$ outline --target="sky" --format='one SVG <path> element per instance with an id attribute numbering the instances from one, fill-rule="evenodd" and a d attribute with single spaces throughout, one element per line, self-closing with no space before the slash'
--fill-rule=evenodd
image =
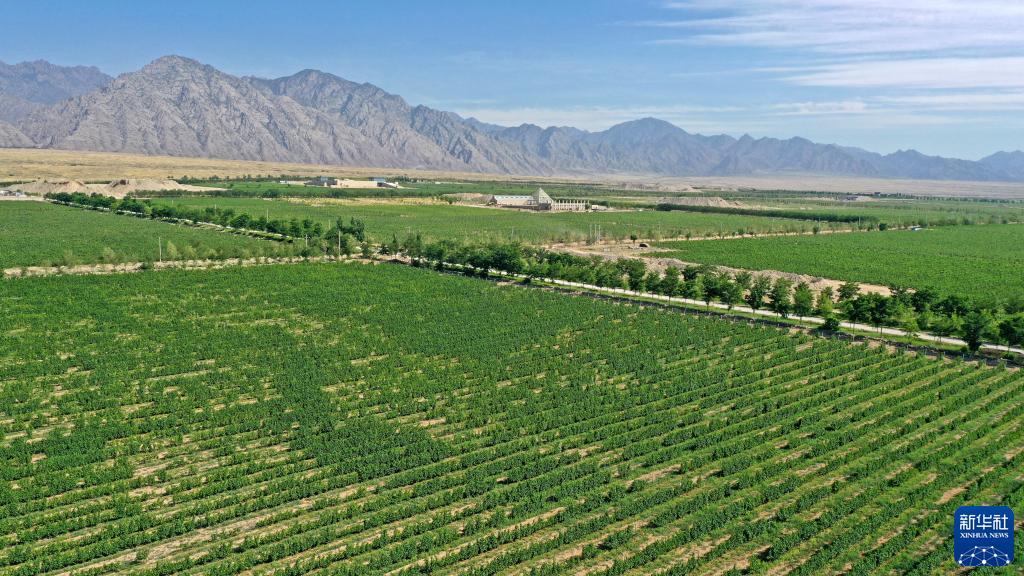
<path id="1" fill-rule="evenodd" d="M 485 0 L 233 1 L 0 0 L 4 23 L 0 37 L 0 62 L 44 59 L 60 65 L 95 65 L 112 76 L 132 71 L 163 55 L 178 54 L 199 60 L 232 74 L 277 77 L 314 67 L 358 82 L 371 82 L 410 101 L 500 124 L 568 125 L 596 131 L 627 120 L 653 115 L 695 133 L 787 137 L 798 136 L 886 153 L 911 148 L 930 154 L 976 159 L 998 150 L 1024 149 L 1024 0 L 521 0 L 506 2 Z"/>

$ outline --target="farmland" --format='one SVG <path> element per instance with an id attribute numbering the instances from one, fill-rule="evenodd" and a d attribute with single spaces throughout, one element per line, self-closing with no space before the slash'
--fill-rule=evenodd
<path id="1" fill-rule="evenodd" d="M 924 200 L 893 200 L 862 202 L 837 202 L 814 196 L 803 196 L 795 198 L 781 197 L 763 193 L 757 197 L 743 203 L 745 209 L 702 209 L 708 212 L 753 212 L 759 215 L 809 220 L 814 220 L 823 228 L 834 222 L 850 223 L 862 228 L 875 227 L 880 223 L 892 228 L 906 228 L 916 226 L 942 226 L 968 224 L 994 224 L 1024 221 L 1024 205 L 1019 202 L 988 202 Z M 674 208 L 698 212 L 702 211 L 701 207 L 677 206 Z M 730 197 L 744 198 L 744 194 L 725 194 Z"/>
<path id="2" fill-rule="evenodd" d="M 398 266 L 308 265 L 208 271 L 165 271 L 123 276 L 69 277 L 7 281 L 1 294 L 0 428 L 5 466 L 0 471 L 0 572 L 7 574 L 394 574 L 572 574 L 720 574 L 734 567 L 788 569 L 790 574 L 853 573 L 947 574 L 953 569 L 947 538 L 952 511 L 962 503 L 1024 504 L 1024 374 L 885 351 L 768 328 L 529 290 Z"/>
<path id="3" fill-rule="evenodd" d="M 348 219 L 353 217 L 364 221 L 371 239 L 379 241 L 388 240 L 394 235 L 422 234 L 425 239 L 449 239 L 481 241 L 518 239 L 527 242 L 582 241 L 592 236 L 593 226 L 599 226 L 602 237 L 623 239 L 635 234 L 643 238 L 695 236 L 757 232 L 810 230 L 811 222 L 762 217 L 678 212 L 636 211 L 597 213 L 534 213 L 434 203 L 371 202 L 338 200 L 302 201 L 226 198 L 166 198 L 158 201 L 186 206 L 229 208 L 256 216 L 265 215 L 270 218 L 289 218 L 311 219 L 328 226 L 338 218 Z"/>
<path id="4" fill-rule="evenodd" d="M 942 292 L 992 299 L 1007 299 L 1020 295 L 1024 287 L 1024 225 L 1005 225 L 959 226 L 913 231 L 895 231 L 730 240 L 726 242 L 716 241 L 666 242 L 658 245 L 673 251 L 657 253 L 686 261 L 760 270 L 771 269 L 881 285 L 898 284 L 917 288 L 930 287 Z"/>
<path id="5" fill-rule="evenodd" d="M 222 191 L 211 190 L 207 195 L 216 196 L 259 197 L 329 197 L 344 198 L 433 197 L 460 193 L 526 195 L 533 193 L 540 186 L 557 198 L 562 196 L 600 199 L 624 197 L 642 200 L 652 195 L 651 191 L 617 189 L 606 185 L 578 183 L 540 182 L 507 182 L 492 180 L 433 181 L 420 179 L 410 180 L 399 178 L 400 188 L 329 188 L 291 184 L 283 184 L 278 180 L 242 180 L 234 179 L 189 181 L 193 184 L 226 189 Z"/>
<path id="6" fill-rule="evenodd" d="M 215 231 L 187 227 L 37 202 L 5 202 L 0 205 L 0 269 L 18 266 L 51 265 L 108 261 L 155 261 L 159 255 L 158 239 L 166 247 L 168 241 L 178 249 L 183 257 L 195 257 L 273 254 L 277 248 L 273 243 Z"/>
<path id="7" fill-rule="evenodd" d="M 411 197 L 429 198 L 461 193 L 529 195 L 542 185 L 551 196 L 567 198 L 584 198 L 613 206 L 653 208 L 666 198 L 677 197 L 686 198 L 721 197 L 740 202 L 742 206 L 768 217 L 815 220 L 825 227 L 831 222 L 858 223 L 864 226 L 880 223 L 899 228 L 914 226 L 945 225 L 971 223 L 1000 223 L 1024 221 L 1024 204 L 1018 201 L 1002 201 L 878 198 L 869 198 L 865 201 L 845 201 L 843 195 L 810 192 L 776 191 L 696 192 L 675 193 L 638 189 L 623 189 L 599 184 L 539 182 L 463 181 L 432 182 L 423 180 L 403 181 L 401 189 L 332 189 L 286 184 L 273 180 L 199 180 L 191 183 L 228 189 L 221 191 L 209 191 L 208 196 L 263 198 L 390 198 Z M 676 206 L 691 211 L 699 211 L 699 207 Z M 166 192 L 161 196 L 174 196 L 176 192 Z"/>

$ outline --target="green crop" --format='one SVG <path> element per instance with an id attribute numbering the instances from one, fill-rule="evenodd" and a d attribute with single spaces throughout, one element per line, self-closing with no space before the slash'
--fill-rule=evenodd
<path id="1" fill-rule="evenodd" d="M 1024 374 L 843 343 L 776 329 L 514 287 L 405 267 L 351 263 L 8 280 L 0 293 L 0 543 L 0 573 L 18 576 L 44 574 L 330 574 L 495 573 L 714 574 L 748 562 L 752 570 L 787 569 L 796 574 L 953 572 L 948 542 L 951 512 L 962 503 L 1024 505 L 1020 460 L 1024 443 Z"/>

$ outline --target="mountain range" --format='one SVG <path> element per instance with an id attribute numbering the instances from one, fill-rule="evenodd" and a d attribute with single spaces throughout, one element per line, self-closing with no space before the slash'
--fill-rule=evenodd
<path id="1" fill-rule="evenodd" d="M 275 79 L 234 76 L 185 57 L 165 56 L 138 70 L 113 78 L 92 67 L 60 67 L 41 61 L 9 65 L 0 62 L 0 147 L 33 147 L 178 156 L 537 175 L 562 175 L 622 173 L 681 176 L 805 173 L 888 178 L 994 181 L 1024 181 L 1024 152 L 998 152 L 979 161 L 928 156 L 912 150 L 883 155 L 856 148 L 815 143 L 803 138 L 778 139 L 692 134 L 668 122 L 652 118 L 637 119 L 596 133 L 569 127 L 498 126 L 423 106 L 414 106 L 372 84 L 352 82 L 314 69 Z"/>

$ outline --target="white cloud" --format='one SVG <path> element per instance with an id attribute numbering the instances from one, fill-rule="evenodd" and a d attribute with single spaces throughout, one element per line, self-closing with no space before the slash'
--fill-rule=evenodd
<path id="1" fill-rule="evenodd" d="M 897 96 L 884 96 L 877 99 L 880 103 L 898 105 L 903 105 L 926 108 L 933 110 L 966 110 L 978 112 L 1013 110 L 1024 110 L 1024 92 L 1006 92 L 984 93 L 973 92 L 969 93 L 956 93 L 924 94 Z"/>
<path id="2" fill-rule="evenodd" d="M 876 54 L 957 50 L 1021 50 L 1024 46 L 1024 3 L 1019 0 L 982 0 L 971 2 L 955 0 L 694 0 L 685 2 L 668 2 L 667 7 L 686 12 L 691 18 L 642 22 L 638 24 L 679 32 L 683 35 L 656 40 L 661 43 L 686 43 L 774 48 L 806 48 L 814 51 L 841 54 Z"/>
<path id="3" fill-rule="evenodd" d="M 765 64 L 748 69 L 797 86 L 846 90 L 857 97 L 851 101 L 786 103 L 776 106 L 776 113 L 794 116 L 857 114 L 885 114 L 908 121 L 930 113 L 934 121 L 942 121 L 941 114 L 956 111 L 989 112 L 1021 109 L 1024 84 L 1024 0 L 676 0 L 663 3 L 673 13 L 670 19 L 634 23 L 663 31 L 664 36 L 649 43 L 753 48 Z"/>
<path id="4" fill-rule="evenodd" d="M 845 114 L 862 114 L 870 111 L 868 104 L 862 101 L 847 101 L 829 102 L 812 101 L 806 102 L 783 103 L 773 106 L 781 115 L 807 116 Z"/>
<path id="5" fill-rule="evenodd" d="M 837 87 L 859 87 L 946 88 L 1015 88 L 1024 87 L 1024 57 L 993 57 L 989 58 L 940 58 L 864 61 L 820 66 L 808 73 L 789 76 L 788 80 L 798 85 Z"/>

